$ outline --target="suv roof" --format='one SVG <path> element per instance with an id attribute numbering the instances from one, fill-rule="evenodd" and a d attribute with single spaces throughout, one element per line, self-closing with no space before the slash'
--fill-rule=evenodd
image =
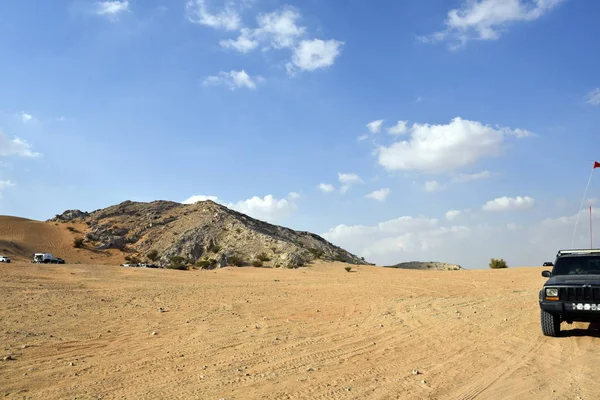
<path id="1" fill-rule="evenodd" d="M 600 249 L 569 249 L 565 250 L 559 250 L 557 254 L 557 257 L 559 257 L 567 255 L 585 255 L 596 254 L 600 254 Z"/>

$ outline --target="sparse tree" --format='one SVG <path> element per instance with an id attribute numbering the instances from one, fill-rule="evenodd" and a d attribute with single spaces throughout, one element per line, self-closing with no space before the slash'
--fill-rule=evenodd
<path id="1" fill-rule="evenodd" d="M 76 248 L 80 248 L 83 247 L 84 242 L 84 238 L 80 237 L 76 237 L 78 238 L 74 238 L 73 242 L 73 246 Z"/>
<path id="2" fill-rule="evenodd" d="M 502 259 L 496 259 L 492 258 L 489 264 L 489 267 L 492 269 L 499 269 L 506 268 L 508 267 L 506 261 Z"/>

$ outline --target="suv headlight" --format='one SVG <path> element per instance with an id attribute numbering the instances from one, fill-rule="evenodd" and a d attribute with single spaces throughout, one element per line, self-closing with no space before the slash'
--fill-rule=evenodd
<path id="1" fill-rule="evenodd" d="M 558 298 L 558 292 L 559 292 L 558 288 L 546 288 L 545 292 L 546 294 L 546 298 Z"/>

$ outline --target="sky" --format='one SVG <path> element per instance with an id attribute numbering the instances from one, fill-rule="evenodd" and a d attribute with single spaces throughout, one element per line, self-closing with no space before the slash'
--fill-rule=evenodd
<path id="1" fill-rule="evenodd" d="M 554 259 L 557 249 L 590 246 L 590 207 L 593 221 L 600 221 L 600 169 L 593 169 L 594 160 L 600 160 L 600 45 L 599 2 L 588 0 L 441 0 L 400 1 L 328 0 L 132 0 L 126 1 L 24 0 L 0 3 L 0 214 L 45 220 L 68 209 L 92 211 L 125 201 L 169 200 L 185 203 L 210 199 L 259 219 L 300 230 L 312 231 L 379 266 L 408 261 L 438 261 L 458 264 L 468 269 L 487 268 L 490 258 L 503 258 L 510 266 L 538 266 Z M 600 223 L 593 245 L 600 246 Z"/>

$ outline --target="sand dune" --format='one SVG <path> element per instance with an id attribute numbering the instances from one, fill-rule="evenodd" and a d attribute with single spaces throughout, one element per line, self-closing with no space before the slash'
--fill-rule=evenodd
<path id="1" fill-rule="evenodd" d="M 55 399 L 70 398 L 95 399 L 549 399 L 594 399 L 600 390 L 594 371 L 600 360 L 598 331 L 588 329 L 588 324 L 573 325 L 565 338 L 546 338 L 540 333 L 537 291 L 543 281 L 539 268 L 512 268 L 505 270 L 455 271 L 416 271 L 360 266 L 347 273 L 343 264 L 323 264 L 295 270 L 228 268 L 215 271 L 172 271 L 89 265 L 42 265 L 0 264 L 0 341 L 3 345 L 3 357 L 11 354 L 14 360 L 0 361 L 0 396 L 7 398 Z"/>
<path id="2" fill-rule="evenodd" d="M 87 248 L 76 249 L 73 245 L 73 238 L 81 236 L 86 227 L 82 224 L 59 224 L 44 222 L 9 216 L 0 216 L 0 255 L 6 255 L 17 261 L 32 261 L 32 253 L 41 252 L 51 253 L 56 257 L 60 257 L 71 263 L 94 263 L 119 265 L 125 259 L 120 251 L 103 251 Z M 75 231 L 71 231 L 67 228 L 72 227 Z"/>

